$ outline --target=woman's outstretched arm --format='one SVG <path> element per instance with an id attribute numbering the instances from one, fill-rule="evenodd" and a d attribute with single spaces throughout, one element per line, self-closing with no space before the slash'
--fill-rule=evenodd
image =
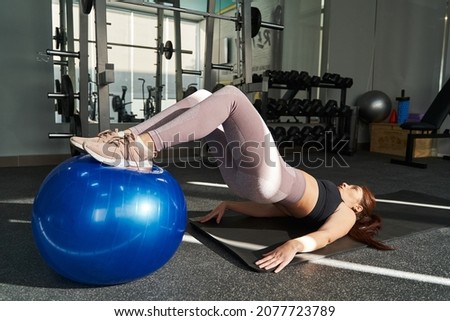
<path id="1" fill-rule="evenodd" d="M 350 231 L 356 220 L 355 213 L 342 203 L 338 208 L 317 231 L 308 234 L 288 241 L 283 244 L 272 251 L 263 255 L 263 258 L 254 263 L 260 268 L 269 270 L 275 268 L 275 273 L 280 272 L 283 268 L 289 264 L 297 253 L 311 252 L 320 249 L 344 236 Z"/>

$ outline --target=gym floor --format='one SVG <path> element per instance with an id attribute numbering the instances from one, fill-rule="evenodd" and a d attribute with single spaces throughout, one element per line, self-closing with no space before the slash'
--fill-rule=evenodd
<path id="1" fill-rule="evenodd" d="M 279 274 L 269 273 L 257 273 L 250 270 L 233 255 L 223 249 L 218 245 L 188 228 L 185 238 L 173 258 L 162 268 L 144 278 L 121 285 L 101 287 L 87 286 L 69 281 L 54 273 L 41 258 L 33 242 L 30 223 L 33 199 L 41 183 L 52 167 L 0 168 L 0 255 L 0 300 L 128 300 L 132 301 L 149 300 L 199 300 L 216 301 L 227 300 L 298 301 L 311 300 L 315 301 L 330 300 L 334 301 L 373 300 L 377 301 L 392 300 L 430 300 L 435 301 L 450 300 L 450 227 L 450 211 L 448 212 L 448 226 L 424 231 L 388 241 L 396 251 L 382 252 L 364 247 L 312 262 L 289 266 Z M 375 194 L 384 194 L 404 190 L 415 191 L 446 199 L 450 198 L 450 167 L 448 161 L 437 158 L 422 159 L 428 164 L 428 169 L 418 169 L 390 164 L 388 155 L 359 151 L 352 156 L 343 156 L 349 167 L 323 167 L 307 170 L 316 177 L 329 179 L 337 183 L 343 181 L 370 186 Z M 223 183 L 218 169 L 191 161 L 189 167 L 179 163 L 170 164 L 167 168 L 183 187 L 188 204 L 189 216 L 193 217 L 211 209 L 220 201 L 226 199 L 237 199 L 228 189 L 194 185 L 187 183 L 192 181 Z"/>

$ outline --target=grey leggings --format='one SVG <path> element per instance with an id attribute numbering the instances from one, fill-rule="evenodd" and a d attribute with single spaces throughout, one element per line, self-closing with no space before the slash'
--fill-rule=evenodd
<path id="1" fill-rule="evenodd" d="M 200 90 L 173 105 L 146 121 L 129 129 L 135 134 L 149 133 L 153 140 L 157 151 L 185 142 L 205 138 L 211 153 L 217 160 L 224 181 L 236 194 L 244 198 L 260 203 L 275 203 L 283 200 L 283 204 L 291 204 L 300 200 L 303 195 L 305 187 L 305 180 L 301 172 L 287 165 L 280 155 L 266 124 L 246 96 L 237 88 L 233 86 L 227 86 L 212 94 L 205 90 Z"/>

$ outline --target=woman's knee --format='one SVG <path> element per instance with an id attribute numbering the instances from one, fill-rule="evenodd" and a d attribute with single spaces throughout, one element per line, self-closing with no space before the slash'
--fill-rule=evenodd
<path id="1" fill-rule="evenodd" d="M 219 90 L 223 92 L 226 91 L 228 93 L 239 94 L 243 94 L 242 91 L 235 86 L 231 85 L 227 85 L 221 89 Z"/>
<path id="2" fill-rule="evenodd" d="M 187 97 L 186 99 L 187 99 L 190 101 L 201 102 L 213 94 L 207 90 L 203 89 L 200 89 L 195 92 Z"/>

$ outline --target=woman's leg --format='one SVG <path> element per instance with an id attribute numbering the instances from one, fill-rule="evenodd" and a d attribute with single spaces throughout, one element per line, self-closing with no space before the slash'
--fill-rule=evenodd
<path id="1" fill-rule="evenodd" d="M 196 92 L 162 111 L 153 117 L 139 124 L 124 131 L 113 130 L 106 130 L 98 134 L 98 137 L 82 137 L 74 136 L 70 138 L 70 143 L 80 150 L 84 150 L 84 146 L 85 142 L 104 143 L 116 138 L 117 137 L 124 137 L 125 134 L 133 133 L 135 135 L 139 135 L 163 124 L 173 119 L 184 112 L 189 108 L 197 104 L 211 95 L 209 91 L 203 89 Z"/>
<path id="2" fill-rule="evenodd" d="M 267 127 L 256 110 L 248 99 L 240 90 L 233 86 L 226 86 L 170 121 L 160 126 L 150 129 L 147 133 L 152 137 L 157 151 L 185 142 L 200 139 L 211 133 L 222 124 L 226 137 L 229 142 L 244 142 L 248 144 L 261 143 L 269 132 Z"/>
<path id="3" fill-rule="evenodd" d="M 218 147 L 217 156 L 222 155 L 223 160 L 220 169 L 228 185 L 240 196 L 259 202 L 273 203 L 288 198 L 300 199 L 304 190 L 304 180 L 302 176 L 298 178 L 298 172 L 286 164 L 280 156 L 268 129 L 265 123 L 252 104 L 240 90 L 232 86 L 227 86 L 177 116 L 159 127 L 153 127 L 143 135 L 147 134 L 151 137 L 154 149 L 158 151 L 182 143 L 207 137 L 209 145 Z M 121 141 L 114 146 L 108 146 L 98 145 L 89 150 L 99 153 L 109 152 L 111 157 L 119 148 L 121 157 L 126 157 L 129 148 L 126 142 Z M 136 149 L 135 154 L 146 156 L 151 155 L 151 152 L 137 150 L 141 148 L 133 141 L 131 145 Z M 223 131 L 217 129 L 222 124 Z M 95 154 L 91 154 L 98 159 Z"/>
<path id="4" fill-rule="evenodd" d="M 190 108 L 196 105 L 211 95 L 209 91 L 201 89 L 171 106 L 160 112 L 154 116 L 143 122 L 129 129 L 133 134 L 138 135 L 149 131 L 153 129 L 161 126 L 177 117 Z"/>
<path id="5" fill-rule="evenodd" d="M 279 153 L 270 133 L 266 135 L 263 145 L 265 155 L 270 155 L 252 167 L 242 166 L 242 159 L 251 159 L 255 156 L 248 156 L 248 150 L 243 156 L 239 147 L 235 144 L 228 142 L 225 134 L 223 130 L 218 128 L 206 137 L 206 142 L 209 148 L 208 152 L 215 159 L 224 181 L 234 193 L 244 198 L 260 203 L 275 203 L 282 200 L 287 204 L 295 204 L 303 195 L 305 187 L 305 181 L 301 171 L 292 168 L 284 162 Z"/>
<path id="6" fill-rule="evenodd" d="M 157 151 L 181 143 L 205 137 L 212 155 L 217 159 L 221 173 L 225 181 L 234 192 L 245 198 L 260 202 L 272 203 L 288 198 L 294 202 L 302 197 L 304 190 L 304 178 L 295 170 L 286 164 L 281 157 L 270 133 L 265 123 L 247 97 L 237 87 L 227 86 L 176 118 L 162 126 L 149 131 L 149 135 L 152 137 Z"/>

